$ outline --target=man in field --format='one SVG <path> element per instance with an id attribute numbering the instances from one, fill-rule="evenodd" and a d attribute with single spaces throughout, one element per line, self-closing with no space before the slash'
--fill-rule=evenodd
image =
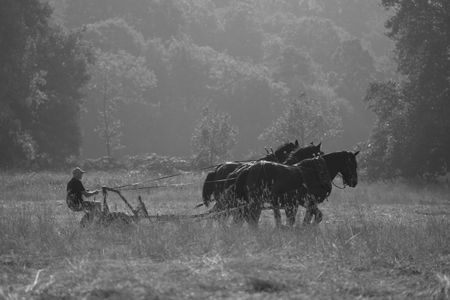
<path id="1" fill-rule="evenodd" d="M 69 208 L 74 211 L 89 211 L 87 212 L 96 211 L 100 211 L 102 205 L 98 202 L 90 201 L 84 201 L 83 196 L 87 198 L 97 194 L 100 192 L 99 190 L 89 191 L 85 189 L 81 181 L 82 177 L 85 172 L 81 168 L 77 167 L 72 171 L 73 176 L 71 180 L 67 183 L 67 192 L 66 201 Z"/>

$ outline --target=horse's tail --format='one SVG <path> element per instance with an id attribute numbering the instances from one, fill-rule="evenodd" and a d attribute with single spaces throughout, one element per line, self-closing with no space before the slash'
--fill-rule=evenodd
<path id="1" fill-rule="evenodd" d="M 208 207 L 211 200 L 211 196 L 214 191 L 215 185 L 215 179 L 216 171 L 212 171 L 207 174 L 203 187 L 202 194 L 203 202 L 206 207 Z"/>
<path id="2" fill-rule="evenodd" d="M 250 168 L 246 168 L 240 172 L 236 180 L 235 185 L 235 193 L 236 199 L 246 199 L 247 187 L 246 183 L 247 181 L 247 177 L 249 173 Z"/>

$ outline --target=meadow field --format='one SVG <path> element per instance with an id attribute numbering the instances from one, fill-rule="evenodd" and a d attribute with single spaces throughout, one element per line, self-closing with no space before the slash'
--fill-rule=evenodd
<path id="1" fill-rule="evenodd" d="M 69 210 L 64 203 L 66 182 L 70 179 L 69 174 L 53 172 L 36 173 L 0 173 L 0 299 L 448 299 L 450 295 L 450 191 L 448 186 L 416 184 L 398 182 L 378 183 L 360 183 L 355 189 L 347 188 L 342 190 L 334 188 L 329 200 L 320 205 L 324 215 L 323 222 L 317 226 L 301 226 L 304 209 L 299 210 L 297 226 L 291 230 L 278 230 L 274 228 L 272 211 L 264 211 L 259 229 L 255 231 L 246 227 L 223 227 L 211 221 L 185 221 L 177 223 L 155 223 L 145 219 L 136 226 L 129 228 L 96 228 L 80 229 L 78 223 L 82 216 Z M 160 182 L 164 184 L 182 183 L 186 186 L 123 192 L 134 206 L 137 196 L 141 194 L 150 214 L 196 214 L 207 210 L 193 207 L 201 201 L 201 187 L 205 174 L 187 174 Z M 138 172 L 118 172 L 114 173 L 90 172 L 85 175 L 83 181 L 86 187 L 115 186 L 143 180 L 157 176 Z M 111 194 L 108 198 L 111 210 L 128 211 L 117 196 Z"/>

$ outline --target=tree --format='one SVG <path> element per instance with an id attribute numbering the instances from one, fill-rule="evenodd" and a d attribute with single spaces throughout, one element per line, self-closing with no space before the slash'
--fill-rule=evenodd
<path id="1" fill-rule="evenodd" d="M 368 150 L 366 154 L 364 163 L 366 168 L 369 179 L 386 178 L 392 178 L 401 174 L 404 170 L 406 166 L 401 165 L 409 159 L 405 159 L 410 153 L 408 149 L 410 135 L 408 125 L 408 112 L 409 108 L 408 104 L 403 97 L 401 88 L 398 84 L 392 81 L 386 82 L 374 82 L 369 86 L 365 100 L 369 108 L 376 116 L 376 121 L 368 145 Z"/>
<path id="2" fill-rule="evenodd" d="M 333 55 L 339 48 L 343 40 L 348 37 L 348 34 L 339 27 L 334 24 L 332 20 L 315 17 L 305 17 L 297 20 L 286 25 L 286 29 L 281 33 L 284 39 L 286 44 L 292 46 L 309 54 L 313 61 L 320 65 L 325 73 L 333 69 Z"/>
<path id="3" fill-rule="evenodd" d="M 80 118 L 80 113 L 84 98 L 82 89 L 89 80 L 88 67 L 93 60 L 91 50 L 82 40 L 80 32 L 67 33 L 61 29 L 54 29 L 54 33 L 42 39 L 37 49 L 37 62 L 42 68 L 42 78 L 37 78 L 40 82 L 39 90 L 33 93 L 32 97 L 36 99 L 33 109 L 33 124 L 31 130 L 39 150 L 39 157 L 49 163 L 62 164 L 67 157 L 78 156 L 81 143 L 81 134 L 79 122 Z"/>
<path id="4" fill-rule="evenodd" d="M 370 121 L 361 114 L 352 114 L 353 110 L 363 97 L 362 93 L 355 95 L 365 88 L 351 81 L 356 78 L 359 83 L 364 83 L 370 52 L 365 50 L 369 44 L 361 40 L 374 28 L 366 25 L 379 17 L 373 15 L 374 4 L 369 0 L 338 0 L 331 4 L 324 0 L 304 1 L 278 0 L 241 0 L 237 1 L 197 0 L 128 0 L 63 0 L 66 4 L 62 13 L 68 26 L 86 28 L 84 37 L 103 52 L 116 53 L 121 50 L 137 57 L 144 56 L 146 65 L 154 72 L 158 82 L 156 87 L 145 93 L 145 98 L 152 101 L 153 106 L 119 103 L 113 115 L 122 121 L 122 143 L 127 145 L 126 153 L 141 152 L 162 152 L 174 155 L 185 155 L 191 141 L 190 137 L 201 107 L 209 101 L 222 112 L 229 113 L 240 132 L 235 151 L 241 153 L 260 148 L 264 145 L 256 137 L 280 115 L 284 99 L 298 96 L 305 86 L 320 85 L 324 87 L 329 74 L 335 75 L 339 84 L 345 76 L 346 85 L 332 85 L 338 92 L 338 96 L 347 98 L 347 92 L 353 96 L 346 102 L 352 105 L 340 106 L 340 113 L 345 115 L 344 108 L 348 111 L 348 120 L 355 121 L 345 128 L 356 129 L 350 134 L 345 133 L 346 139 L 334 139 L 332 146 L 349 144 L 367 137 L 369 130 L 362 131 Z M 97 111 L 101 104 L 91 108 L 88 102 L 87 113 L 91 116 L 82 121 L 83 130 L 84 156 L 98 155 L 103 148 L 94 132 L 96 116 L 90 115 L 89 111 Z M 352 27 L 357 39 L 348 33 Z M 360 15 L 353 14 L 360 8 L 364 8 Z M 310 7 L 304 10 L 306 2 Z"/>
<path id="5" fill-rule="evenodd" d="M 222 161 L 230 156 L 230 151 L 236 143 L 236 137 L 238 133 L 238 130 L 230 124 L 230 115 L 212 110 L 208 107 L 204 107 L 202 114 L 202 116 L 195 129 L 192 138 L 192 148 L 197 160 L 202 161 L 207 161 L 211 165 L 219 161 Z"/>
<path id="6" fill-rule="evenodd" d="M 91 71 L 92 79 L 88 88 L 89 96 L 91 100 L 97 103 L 96 107 L 98 112 L 98 124 L 95 130 L 104 143 L 107 157 L 111 158 L 113 150 L 118 150 L 121 146 L 120 140 L 122 124 L 118 115 L 118 107 L 123 104 L 133 102 L 143 102 L 145 93 L 149 89 L 156 85 L 156 80 L 153 73 L 146 67 L 144 59 L 139 57 L 135 57 L 123 51 L 116 53 L 112 53 L 97 51 L 97 60 Z"/>
<path id="7" fill-rule="evenodd" d="M 313 63 L 310 57 L 305 53 L 292 46 L 289 46 L 284 49 L 279 57 L 278 56 L 277 62 L 274 68 L 274 72 L 273 77 L 278 81 L 284 82 L 289 89 L 291 95 L 299 94 L 307 84 L 312 84 L 316 79 L 316 75 L 314 74 Z"/>
<path id="8" fill-rule="evenodd" d="M 0 116 L 1 130 L 0 146 L 2 150 L 0 165 L 16 166 L 20 164 L 27 164 L 33 160 L 38 160 L 41 164 L 45 162 L 53 165 L 63 163 L 66 158 L 78 155 L 81 141 L 78 119 L 82 100 L 81 89 L 88 80 L 87 67 L 90 61 L 90 51 L 78 33 L 66 31 L 50 22 L 52 11 L 48 5 L 38 1 L 9 1 L 2 1 L 0 13 L 0 48 L 0 105 L 2 112 Z"/>
<path id="9" fill-rule="evenodd" d="M 218 40 L 219 42 L 219 50 L 228 52 L 229 54 L 242 60 L 249 59 L 256 62 L 262 59 L 262 52 L 263 32 L 255 20 L 254 9 L 251 4 L 247 3 L 244 1 L 232 1 L 228 8 L 227 8 L 222 21 L 223 23 L 223 31 L 220 31 Z"/>
<path id="10" fill-rule="evenodd" d="M 369 100 L 377 99 L 375 108 L 379 111 L 387 112 L 383 119 L 392 120 L 398 115 L 398 109 L 390 109 L 391 98 L 394 93 L 398 107 L 407 107 L 407 114 L 399 120 L 405 123 L 398 128 L 408 128 L 402 131 L 392 128 L 390 136 L 403 138 L 392 140 L 393 147 L 386 144 L 379 135 L 374 135 L 373 143 L 378 143 L 382 150 L 376 151 L 379 161 L 384 156 L 390 157 L 398 168 L 398 173 L 406 177 L 420 176 L 427 173 L 436 174 L 447 171 L 446 167 L 450 162 L 450 121 L 448 117 L 450 113 L 450 104 L 448 100 L 450 96 L 450 62 L 448 58 L 450 45 L 450 2 L 442 0 L 423 0 L 415 1 L 393 0 L 382 0 L 383 7 L 394 10 L 394 14 L 385 25 L 388 30 L 388 36 L 395 41 L 395 50 L 398 70 L 406 79 L 399 84 L 399 92 L 393 93 L 377 93 L 375 98 L 369 95 Z M 390 156 L 392 148 L 401 150 L 401 155 Z M 380 125 L 375 130 L 380 131 Z"/>
<path id="11" fill-rule="evenodd" d="M 340 123 L 337 114 L 337 110 L 328 110 L 320 105 L 320 101 L 308 97 L 303 93 L 299 98 L 292 98 L 286 101 L 285 108 L 278 119 L 260 135 L 260 139 L 269 141 L 272 144 L 280 144 L 288 140 L 299 140 L 300 144 L 308 144 L 313 141 L 321 141 L 339 134 Z M 331 107 L 333 105 L 330 103 L 327 107 Z"/>
<path id="12" fill-rule="evenodd" d="M 332 70 L 329 74 L 334 74 L 336 92 L 339 96 L 348 100 L 350 108 L 343 112 L 344 139 L 353 144 L 366 139 L 370 132 L 374 118 L 373 114 L 364 107 L 364 102 L 360 100 L 365 97 L 364 96 L 370 82 L 375 79 L 378 74 L 374 65 L 374 60 L 367 49 L 363 48 L 359 39 L 350 39 L 342 42 L 338 48 L 333 54 L 332 58 L 333 66 Z"/>
<path id="13" fill-rule="evenodd" d="M 115 18 L 113 19 L 109 19 L 86 25 L 85 24 L 83 37 L 92 44 L 95 48 L 100 49 L 105 52 L 112 52 L 125 51 L 135 56 L 141 55 L 146 49 L 146 43 L 143 35 L 130 25 L 123 19 L 119 18 Z"/>
<path id="14" fill-rule="evenodd" d="M 47 20 L 51 13 L 50 8 L 37 1 L 19 2 L 12 0 L 2 2 L 2 7 L 0 11 L 0 66 L 0 119 L 0 147 L 1 151 L 0 160 L 0 166 L 15 165 L 24 161 L 34 159 L 37 150 L 35 142 L 29 130 L 28 120 L 31 119 L 31 105 L 29 96 L 31 92 L 31 82 L 34 74 L 36 91 L 39 75 L 33 68 L 36 52 L 34 48 L 29 46 L 36 42 L 41 32 L 45 32 L 48 26 Z M 28 40 L 34 43 L 27 43 Z"/>
<path id="15" fill-rule="evenodd" d="M 121 18 L 141 32 L 147 38 L 160 38 L 164 40 L 169 40 L 177 35 L 185 22 L 183 16 L 182 8 L 179 0 L 130 0 L 126 1 L 120 0 L 98 0 L 94 1 L 88 0 L 68 0 L 66 12 L 66 25 L 70 28 L 76 28 L 110 19 Z"/>

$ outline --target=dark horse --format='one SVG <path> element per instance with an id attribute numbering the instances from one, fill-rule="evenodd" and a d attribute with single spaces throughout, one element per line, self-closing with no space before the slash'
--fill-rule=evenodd
<path id="1" fill-rule="evenodd" d="M 218 200 L 215 207 L 217 211 L 221 211 L 239 206 L 239 204 L 235 197 L 235 193 L 234 189 L 236 180 L 241 173 L 251 168 L 256 162 L 248 163 L 242 165 L 229 174 L 225 183 L 226 196 Z M 305 159 L 311 158 L 324 154 L 321 151 L 321 142 L 317 146 L 312 143 L 305 147 L 299 148 L 291 152 L 288 156 L 283 162 L 283 164 L 293 164 L 301 161 Z M 281 216 L 280 211 L 278 207 L 273 207 L 275 222 L 277 227 L 281 226 Z M 238 211 L 234 214 L 235 221 L 239 222 Z"/>
<path id="2" fill-rule="evenodd" d="M 238 168 L 246 164 L 245 162 L 227 162 L 217 166 L 215 169 L 207 174 L 203 187 L 202 194 L 203 199 L 203 203 L 207 208 L 211 200 L 212 195 L 216 201 L 219 199 L 224 192 L 227 185 L 227 176 Z M 294 143 L 290 142 L 283 144 L 272 153 L 268 153 L 265 157 L 259 159 L 260 161 L 265 160 L 269 161 L 282 162 L 287 158 L 289 154 L 299 146 L 297 139 Z"/>
<path id="3" fill-rule="evenodd" d="M 257 226 L 264 203 L 268 203 L 275 207 L 285 208 L 289 226 L 294 226 L 298 204 L 307 208 L 304 223 L 310 223 L 312 215 L 317 212 L 317 204 L 323 202 L 328 196 L 331 191 L 331 182 L 339 172 L 342 176 L 344 184 L 354 188 L 357 184 L 357 167 L 356 156 L 359 152 L 351 152 L 343 151 L 327 154 L 320 157 L 305 160 L 292 166 L 269 162 L 257 162 L 240 174 L 236 181 L 236 198 L 245 206 L 242 211 L 243 217 L 250 225 Z M 320 222 L 321 218 L 316 217 L 316 222 Z"/>

